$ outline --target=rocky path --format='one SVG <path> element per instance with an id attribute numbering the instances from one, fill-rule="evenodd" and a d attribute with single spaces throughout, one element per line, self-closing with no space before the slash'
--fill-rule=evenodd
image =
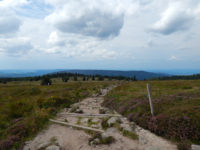
<path id="1" fill-rule="evenodd" d="M 105 96 L 112 87 L 102 90 L 100 95 L 95 95 L 92 97 L 87 98 L 80 102 L 75 104 L 69 109 L 65 109 L 57 115 L 57 116 L 54 120 L 62 123 L 68 126 L 53 122 L 47 129 L 40 133 L 31 141 L 27 141 L 23 149 L 26 150 L 177 150 L 176 145 L 173 144 L 137 126 L 130 122 L 124 117 L 101 106 Z M 94 129 L 98 134 L 90 134 L 85 130 L 90 131 Z M 139 135 L 137 140 L 135 134 Z M 104 122 L 104 127 L 101 126 Z M 76 127 L 72 127 L 74 124 Z M 128 135 L 128 137 L 122 135 Z"/>

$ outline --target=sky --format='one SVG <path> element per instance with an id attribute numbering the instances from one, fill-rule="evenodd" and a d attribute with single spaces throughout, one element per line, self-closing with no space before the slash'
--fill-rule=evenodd
<path id="1" fill-rule="evenodd" d="M 101 69 L 124 70 L 147 70 L 192 69 L 200 69 L 200 0 L 0 0 L 0 69 Z"/>

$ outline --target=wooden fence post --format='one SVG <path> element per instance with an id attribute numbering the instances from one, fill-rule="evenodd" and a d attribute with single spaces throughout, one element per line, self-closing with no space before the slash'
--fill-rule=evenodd
<path id="1" fill-rule="evenodd" d="M 147 82 L 147 89 L 149 101 L 151 112 L 152 116 L 154 116 L 154 110 L 152 100 L 151 93 L 150 86 Z"/>

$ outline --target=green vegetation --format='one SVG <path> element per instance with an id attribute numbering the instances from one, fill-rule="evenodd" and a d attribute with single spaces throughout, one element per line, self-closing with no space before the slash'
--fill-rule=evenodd
<path id="1" fill-rule="evenodd" d="M 116 141 L 115 140 L 112 136 L 110 136 L 102 137 L 102 134 L 98 133 L 93 133 L 92 137 L 89 139 L 89 144 L 90 146 L 91 142 L 94 142 L 92 143 L 96 145 L 101 144 L 110 144 Z M 95 140 L 98 139 L 97 141 Z"/>
<path id="2" fill-rule="evenodd" d="M 52 83 L 51 78 L 50 80 L 49 76 L 43 76 L 41 81 L 41 85 L 51 85 Z"/>
<path id="3" fill-rule="evenodd" d="M 179 144 L 179 148 L 182 147 L 182 149 L 188 147 L 188 143 L 194 143 L 199 144 L 200 138 L 200 80 L 176 80 L 174 81 L 147 81 L 127 82 L 116 88 L 109 93 L 106 98 L 103 105 L 117 111 L 123 115 L 128 117 L 129 120 L 132 121 L 146 129 L 147 129 L 159 135 L 172 140 L 173 141 L 181 142 Z M 151 85 L 152 95 L 154 107 L 155 115 L 154 117 L 151 116 L 147 94 L 146 86 L 147 82 Z"/>
<path id="4" fill-rule="evenodd" d="M 109 80 L 109 81 L 116 80 L 125 80 L 130 81 L 130 80 L 134 81 L 136 80 L 136 76 L 135 79 L 133 78 L 121 76 L 111 76 L 95 75 L 86 75 L 75 73 L 57 72 L 58 73 L 54 73 L 41 76 L 27 77 L 7 77 L 9 78 L 0 77 L 0 83 L 6 84 L 6 83 L 14 81 L 38 81 L 42 79 L 42 80 L 41 84 L 44 85 L 50 84 L 52 83 L 50 79 L 54 78 L 61 78 L 63 82 L 67 82 L 71 80 L 72 81 L 89 81 L 91 80 L 96 81 L 96 80 L 100 81 Z"/>
<path id="5" fill-rule="evenodd" d="M 138 135 L 134 132 L 126 131 L 128 130 L 123 130 L 122 133 L 123 135 L 128 137 L 134 140 L 138 139 Z"/>
<path id="6" fill-rule="evenodd" d="M 45 127 L 48 123 L 48 119 L 55 116 L 55 114 L 63 108 L 68 107 L 72 104 L 81 100 L 86 97 L 99 92 L 99 89 L 107 87 L 111 82 L 100 82 L 94 81 L 82 82 L 76 81 L 78 82 L 69 81 L 71 82 L 62 82 L 62 78 L 51 78 L 53 84 L 50 86 L 41 86 L 39 81 L 13 81 L 6 84 L 0 83 L 0 149 L 8 149 L 12 148 L 18 149 L 23 142 L 34 136 L 37 132 Z"/>
<path id="7" fill-rule="evenodd" d="M 160 80 L 196 80 L 200 79 L 200 74 L 195 74 L 193 75 L 181 75 L 171 76 L 167 77 L 169 76 L 158 78 Z"/>
<path id="8" fill-rule="evenodd" d="M 103 118 L 101 124 L 101 125 L 103 129 L 107 129 L 109 126 L 107 122 L 109 120 L 109 116 L 108 118 Z"/>

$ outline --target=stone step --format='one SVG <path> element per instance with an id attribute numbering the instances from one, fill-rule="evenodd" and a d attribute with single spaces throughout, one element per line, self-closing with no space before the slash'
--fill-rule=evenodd
<path id="1" fill-rule="evenodd" d="M 60 121 L 56 120 L 50 119 L 51 122 L 59 124 L 68 126 L 73 127 L 80 129 L 88 130 L 101 133 L 104 133 L 104 130 L 94 128 L 82 126 L 73 124 Z"/>
<path id="2" fill-rule="evenodd" d="M 121 115 L 115 114 L 85 114 L 71 113 L 60 113 L 59 116 L 65 116 L 80 117 L 88 117 L 86 118 L 95 117 L 99 118 L 108 117 L 123 117 Z"/>

